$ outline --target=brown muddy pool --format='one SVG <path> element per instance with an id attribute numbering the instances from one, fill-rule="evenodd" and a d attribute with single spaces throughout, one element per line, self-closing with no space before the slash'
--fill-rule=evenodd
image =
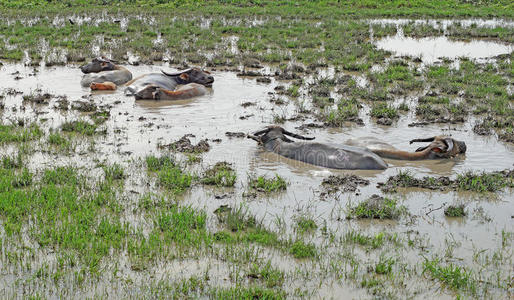
<path id="1" fill-rule="evenodd" d="M 383 171 L 341 171 L 321 168 L 285 159 L 260 149 L 254 141 L 246 138 L 228 138 L 224 132 L 252 132 L 272 124 L 276 115 L 291 117 L 298 115 L 297 108 L 292 100 L 280 107 L 268 101 L 277 83 L 273 78 L 271 84 L 261 84 L 250 78 L 240 78 L 234 72 L 212 71 L 215 81 L 209 95 L 185 101 L 137 101 L 123 94 L 123 87 L 114 92 L 91 92 L 79 85 L 82 74 L 77 66 L 32 68 L 19 64 L 7 64 L 0 68 L 1 93 L 5 93 L 2 123 L 19 120 L 38 121 L 45 130 L 56 129 L 65 121 L 86 118 L 85 114 L 74 110 L 62 111 L 57 109 L 55 96 L 48 105 L 22 104 L 22 95 L 9 96 L 4 92 L 9 88 L 28 94 L 33 93 L 38 89 L 56 96 L 65 95 L 71 104 L 77 101 L 93 101 L 97 106 L 108 105 L 111 116 L 105 124 L 107 135 L 95 138 L 94 151 L 88 151 L 87 146 L 81 147 L 72 156 L 59 156 L 37 152 L 29 162 L 30 169 L 36 170 L 51 166 L 73 164 L 94 170 L 94 161 L 118 162 L 126 166 L 148 155 L 160 153 L 158 144 L 168 144 L 179 139 L 186 134 L 194 134 L 193 143 L 207 138 L 212 150 L 201 155 L 203 161 L 192 169 L 202 170 L 220 161 L 232 163 L 238 175 L 235 188 L 222 190 L 197 186 L 184 196 L 183 203 L 206 209 L 210 213 L 223 204 L 238 205 L 243 202 L 251 213 L 271 228 L 277 228 L 276 220 L 278 215 L 290 225 L 295 216 L 308 213 L 320 224 L 326 223 L 333 230 L 363 230 L 369 233 L 384 231 L 403 233 L 412 232 L 430 241 L 429 249 L 442 249 L 450 236 L 459 243 L 455 251 L 463 261 L 471 263 L 476 248 L 485 249 L 498 245 L 502 238 L 498 233 L 504 230 L 512 230 L 514 223 L 514 194 L 509 190 L 491 196 L 472 193 L 442 192 L 415 189 L 408 190 L 396 195 L 414 217 L 409 222 L 345 221 L 347 205 L 357 203 L 373 194 L 383 194 L 375 185 L 402 170 L 407 170 L 417 177 L 428 176 L 452 176 L 467 171 L 493 171 L 514 167 L 514 146 L 491 137 L 478 136 L 472 132 L 472 121 L 459 125 L 429 125 L 421 127 L 408 127 L 415 119 L 413 111 L 403 117 L 393 126 L 385 127 L 375 124 L 364 111 L 361 116 L 365 125 L 300 131 L 294 128 L 316 120 L 287 121 L 282 126 L 290 131 L 316 137 L 316 141 L 324 143 L 343 144 L 350 140 L 357 144 L 360 140 L 386 142 L 398 148 L 413 151 L 417 146 L 408 144 L 410 139 L 446 134 L 466 142 L 468 150 L 465 157 L 449 160 L 406 162 L 388 160 L 389 168 Z M 392 37 L 377 42 L 378 46 L 391 50 L 407 47 L 426 52 L 412 53 L 430 61 L 440 56 L 447 56 L 456 48 L 455 56 L 483 57 L 482 49 L 490 55 L 492 45 L 485 41 L 469 43 L 452 42 L 443 37 L 423 41 Z M 370 186 L 362 187 L 358 193 L 345 193 L 326 199 L 320 197 L 321 181 L 328 176 L 354 173 L 371 181 Z M 274 176 L 275 172 L 290 182 L 287 191 L 276 195 L 253 198 L 242 197 L 246 190 L 248 174 Z M 470 215 L 461 221 L 445 218 L 441 205 L 466 203 Z M 139 182 L 141 171 L 133 168 L 125 189 L 143 193 L 149 188 Z M 163 69 L 175 70 L 167 65 L 127 66 L 134 76 Z M 512 51 L 512 46 L 498 45 L 498 52 L 505 53 Z M 491 219 L 485 221 L 473 210 L 480 210 Z M 4 146 L 0 151 L 2 155 L 14 150 Z M 331 293 L 324 290 L 328 297 L 337 295 L 337 287 Z M 246 102 L 256 103 L 245 108 L 241 104 Z M 213 196 L 226 193 L 221 200 Z M 164 267 L 170 272 L 174 269 L 172 265 Z M 439 290 L 440 296 L 447 293 Z"/>

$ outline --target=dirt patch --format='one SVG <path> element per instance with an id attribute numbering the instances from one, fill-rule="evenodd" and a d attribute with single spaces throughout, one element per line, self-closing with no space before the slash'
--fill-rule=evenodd
<path id="1" fill-rule="evenodd" d="M 168 148 L 174 151 L 186 153 L 199 153 L 206 152 L 210 150 L 210 146 L 206 139 L 202 140 L 195 145 L 193 145 L 188 137 L 194 137 L 194 135 L 188 134 L 187 134 L 177 141 L 167 145 L 159 145 L 160 148 Z"/>
<path id="2" fill-rule="evenodd" d="M 322 181 L 322 187 L 326 190 L 322 192 L 322 196 L 323 196 L 340 191 L 343 192 L 356 192 L 359 186 L 366 186 L 370 184 L 369 180 L 363 178 L 355 175 L 350 175 L 336 176 L 332 175 Z"/>

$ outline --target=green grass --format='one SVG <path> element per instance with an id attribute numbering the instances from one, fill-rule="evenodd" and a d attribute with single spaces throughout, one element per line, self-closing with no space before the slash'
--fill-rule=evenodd
<path id="1" fill-rule="evenodd" d="M 372 106 L 371 113 L 369 114 L 373 117 L 378 118 L 386 117 L 385 118 L 395 119 L 399 117 L 397 109 L 390 105 L 386 103 L 379 103 Z"/>
<path id="2" fill-rule="evenodd" d="M 145 159 L 146 164 L 148 170 L 154 172 L 162 170 L 164 168 L 172 168 L 176 166 L 175 161 L 172 157 L 166 156 L 157 157 L 153 156 L 147 156 Z"/>
<path id="3" fill-rule="evenodd" d="M 43 135 L 43 132 L 37 124 L 34 123 L 27 126 L 5 125 L 0 125 L 0 144 L 11 143 L 15 142 L 17 143 L 30 141 L 38 139 Z"/>
<path id="4" fill-rule="evenodd" d="M 48 137 L 48 143 L 52 145 L 60 148 L 64 150 L 71 150 L 72 148 L 72 143 L 70 139 L 64 135 L 61 134 L 57 132 L 53 132 L 55 133 L 50 133 Z"/>
<path id="5" fill-rule="evenodd" d="M 456 291 L 468 291 L 475 292 L 476 288 L 476 283 L 472 277 L 472 273 L 464 268 L 453 264 L 442 266 L 440 260 L 436 259 L 430 260 L 427 259 L 423 264 L 423 273 L 428 273 L 434 278 L 438 280 L 448 287 Z"/>
<path id="6" fill-rule="evenodd" d="M 315 221 L 312 219 L 308 217 L 304 216 L 301 216 L 296 219 L 296 226 L 298 231 L 303 233 L 304 232 L 311 232 L 317 229 L 318 227 Z"/>
<path id="7" fill-rule="evenodd" d="M 252 189 L 263 192 L 268 193 L 282 191 L 287 189 L 287 182 L 280 176 L 277 173 L 274 178 L 267 178 L 263 176 L 253 177 L 249 177 L 249 185 Z"/>
<path id="8" fill-rule="evenodd" d="M 0 157 L 1 167 L 4 169 L 19 169 L 24 166 L 23 165 L 23 160 L 22 155 L 19 153 L 15 155 L 5 155 Z"/>
<path id="9" fill-rule="evenodd" d="M 104 166 L 103 165 L 103 169 L 105 174 L 105 179 L 108 181 L 118 180 L 122 180 L 126 178 L 127 176 L 125 173 L 124 169 L 120 164 L 116 163 L 113 164 Z"/>
<path id="10" fill-rule="evenodd" d="M 302 240 L 298 240 L 291 244 L 289 248 L 289 253 L 294 257 L 300 259 L 310 258 L 314 258 L 318 256 L 318 252 L 314 244 L 310 243 L 307 243 Z"/>
<path id="11" fill-rule="evenodd" d="M 372 197 L 362 202 L 355 206 L 349 208 L 347 218 L 367 218 L 374 219 L 372 218 L 383 219 L 399 219 L 402 215 L 407 213 L 407 210 L 405 206 L 398 205 L 397 200 L 388 198 L 384 198 L 374 195 Z"/>
<path id="12" fill-rule="evenodd" d="M 354 243 L 366 247 L 373 249 L 381 248 L 384 244 L 386 240 L 387 235 L 381 232 L 375 235 L 369 235 L 358 232 L 352 230 L 345 233 L 344 237 L 344 241 L 348 243 Z"/>
<path id="13" fill-rule="evenodd" d="M 456 184 L 459 190 L 463 190 L 479 192 L 495 192 L 501 190 L 506 187 L 513 187 L 514 185 L 512 178 L 509 178 L 497 173 L 488 173 L 484 172 L 480 173 L 475 173 L 470 171 L 465 173 L 457 175 Z"/>
<path id="14" fill-rule="evenodd" d="M 466 216 L 465 207 L 464 205 L 450 205 L 446 207 L 444 211 L 445 216 L 450 217 L 462 217 Z"/>
<path id="15" fill-rule="evenodd" d="M 80 120 L 76 121 L 70 121 L 63 123 L 61 127 L 62 131 L 67 132 L 77 133 L 83 135 L 91 136 L 95 134 L 97 127 L 95 124 L 91 124 L 86 121 Z"/>
<path id="16" fill-rule="evenodd" d="M 251 266 L 250 270 L 247 275 L 248 277 L 253 278 L 257 278 L 263 281 L 266 287 L 269 288 L 281 287 L 283 285 L 285 278 L 284 272 L 272 266 L 271 261 L 269 261 L 264 265 L 262 266 L 255 263 Z"/>
<path id="17" fill-rule="evenodd" d="M 229 164 L 225 162 L 218 162 L 211 168 L 205 171 L 204 175 L 200 180 L 203 184 L 210 185 L 215 185 L 219 187 L 223 186 L 228 187 L 232 187 L 236 182 L 237 177 L 235 172 Z"/>

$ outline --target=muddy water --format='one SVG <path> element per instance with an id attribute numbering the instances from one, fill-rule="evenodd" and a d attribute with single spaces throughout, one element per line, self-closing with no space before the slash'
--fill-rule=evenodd
<path id="1" fill-rule="evenodd" d="M 187 134 L 194 134 L 193 142 L 208 138 L 212 150 L 202 155 L 200 170 L 220 161 L 227 161 L 233 164 L 237 172 L 238 180 L 235 189 L 219 189 L 196 187 L 184 197 L 184 202 L 211 212 L 222 204 L 243 204 L 269 227 L 277 229 L 276 218 L 283 218 L 288 225 L 300 213 L 309 213 L 320 225 L 326 221 L 329 228 L 343 232 L 351 228 L 374 232 L 383 230 L 395 232 L 417 231 L 437 248 L 442 247 L 448 234 L 452 234 L 461 244 L 458 250 L 465 261 L 471 261 L 473 249 L 496 246 L 501 239 L 496 233 L 513 226 L 514 201 L 510 190 L 498 196 L 412 190 L 398 196 L 415 217 L 411 224 L 373 221 L 343 221 L 348 203 L 356 203 L 380 191 L 375 185 L 402 170 L 410 170 L 415 176 L 434 175 L 452 176 L 468 170 L 489 171 L 512 168 L 514 163 L 514 145 L 499 142 L 496 138 L 477 136 L 471 130 L 472 124 L 456 125 L 433 125 L 421 127 L 407 127 L 415 120 L 412 114 L 403 117 L 392 127 L 378 126 L 364 115 L 365 125 L 347 127 L 340 129 L 316 129 L 298 133 L 315 137 L 318 142 L 342 144 L 349 140 L 358 141 L 364 137 L 391 144 L 397 148 L 412 151 L 417 147 L 408 143 L 410 139 L 445 134 L 467 142 L 468 151 L 465 157 L 449 160 L 408 162 L 388 161 L 390 167 L 384 171 L 341 171 L 326 169 L 286 159 L 260 149 L 253 140 L 226 137 L 224 132 L 252 132 L 272 123 L 274 115 L 297 115 L 294 103 L 276 106 L 269 102 L 270 94 L 278 83 L 264 84 L 258 83 L 253 79 L 241 78 L 230 72 L 212 71 L 215 81 L 208 95 L 185 101 L 135 101 L 133 97 L 125 97 L 122 91 L 92 93 L 78 84 L 82 75 L 76 67 L 29 68 L 22 65 L 4 65 L 0 71 L 0 80 L 4 92 L 7 87 L 29 94 L 38 89 L 56 95 L 66 95 L 71 102 L 92 100 L 98 105 L 110 105 L 111 118 L 106 122 L 107 135 L 96 139 L 95 152 L 78 154 L 70 157 L 54 157 L 44 154 L 34 155 L 29 165 L 33 171 L 56 164 L 74 163 L 85 166 L 91 165 L 91 158 L 128 164 L 131 160 L 159 153 L 158 144 L 168 144 Z M 47 106 L 22 105 L 21 95 L 6 96 L 2 119 L 4 123 L 21 118 L 31 120 L 46 119 L 41 126 L 48 129 L 57 128 L 65 121 L 85 117 L 76 111 L 61 112 L 54 109 L 54 100 Z M 365 177 L 372 182 L 369 186 L 361 188 L 359 194 L 347 193 L 329 200 L 320 198 L 320 184 L 325 176 L 352 173 Z M 290 182 L 287 192 L 267 197 L 248 198 L 242 196 L 247 189 L 247 175 L 252 174 L 273 176 L 276 172 Z M 467 203 L 471 216 L 461 223 L 445 218 L 442 209 L 431 211 L 443 204 Z M 134 76 L 163 69 L 174 70 L 168 65 L 156 66 L 127 66 Z M 138 184 L 138 172 L 134 171 L 134 178 L 128 180 L 129 188 L 144 192 L 145 187 Z M 474 217 L 473 209 L 481 208 L 492 220 L 484 223 L 482 219 Z M 288 121 L 283 126 L 294 133 L 302 121 Z M 242 107 L 243 102 L 255 102 L 254 106 Z M 227 194 L 225 198 L 217 199 L 213 195 Z M 22 79 L 14 80 L 16 70 Z M 220 138 L 221 142 L 211 141 Z"/>

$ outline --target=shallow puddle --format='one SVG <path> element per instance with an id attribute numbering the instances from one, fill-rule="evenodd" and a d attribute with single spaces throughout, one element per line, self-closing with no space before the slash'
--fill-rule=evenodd
<path id="1" fill-rule="evenodd" d="M 404 56 L 419 57 L 425 63 L 432 63 L 439 61 L 443 58 L 455 59 L 463 57 L 474 59 L 485 59 L 504 54 L 509 54 L 514 50 L 513 46 L 485 40 L 458 41 L 450 40 L 445 36 L 421 38 L 420 39 L 405 37 L 401 34 L 377 40 L 375 44 L 381 49 L 391 51 L 399 56 Z"/>

